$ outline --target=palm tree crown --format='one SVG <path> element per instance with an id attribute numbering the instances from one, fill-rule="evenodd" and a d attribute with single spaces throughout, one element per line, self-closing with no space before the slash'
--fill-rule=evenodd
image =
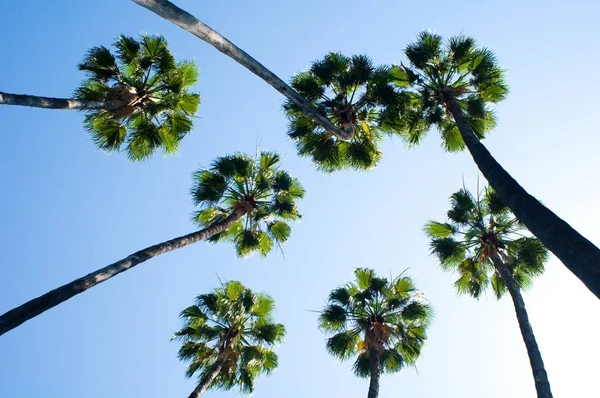
<path id="1" fill-rule="evenodd" d="M 94 101 L 110 101 L 116 104 L 113 108 L 100 110 L 86 110 L 85 124 L 97 146 L 105 151 L 117 151 L 124 147 L 130 160 L 141 160 L 147 158 L 159 147 L 167 154 L 176 151 L 181 140 L 192 128 L 192 118 L 197 112 L 200 101 L 199 95 L 188 92 L 191 86 L 196 83 L 198 76 L 197 68 L 192 61 L 176 62 L 169 50 L 165 39 L 160 36 L 142 35 L 139 41 L 131 37 L 121 35 L 115 42 L 116 56 L 108 48 L 101 46 L 92 48 L 79 66 L 80 70 L 87 72 L 88 77 L 75 92 L 75 99 Z"/>
<path id="2" fill-rule="evenodd" d="M 458 293 L 465 293 L 477 298 L 491 285 L 496 296 L 500 298 L 506 290 L 506 283 L 495 268 L 492 256 L 497 254 L 505 264 L 518 287 L 525 288 L 530 287 L 533 277 L 542 273 L 548 256 L 547 250 L 538 239 L 525 235 L 526 229 L 512 214 L 492 188 L 488 187 L 475 197 L 467 190 L 463 188 L 451 196 L 451 208 L 447 213 L 448 221 L 444 223 L 429 220 L 423 229 L 429 237 L 432 253 L 437 256 L 443 269 L 458 272 L 460 278 L 454 283 Z"/>
<path id="3" fill-rule="evenodd" d="M 181 314 L 185 326 L 173 336 L 183 342 L 178 354 L 179 358 L 190 363 L 185 373 L 188 378 L 197 373 L 202 384 L 221 358 L 224 364 L 208 388 L 215 388 L 229 390 L 237 385 L 242 393 L 251 393 L 254 389 L 254 380 L 261 374 L 270 374 L 278 365 L 278 358 L 271 348 L 283 341 L 285 334 L 284 326 L 273 322 L 272 315 L 274 308 L 274 300 L 264 293 L 255 293 L 236 281 L 230 281 L 211 293 L 198 295 L 195 305 L 186 308 Z"/>
<path id="4" fill-rule="evenodd" d="M 275 245 L 280 246 L 289 238 L 291 229 L 287 221 L 297 220 L 301 217 L 297 210 L 296 201 L 304 197 L 304 190 L 297 179 L 293 178 L 285 171 L 279 169 L 280 156 L 272 152 L 262 152 L 255 158 L 240 153 L 217 158 L 208 169 L 199 170 L 194 175 L 194 185 L 191 192 L 194 203 L 201 208 L 194 213 L 193 219 L 204 229 L 225 219 L 233 212 L 241 209 L 245 215 L 225 231 L 208 238 L 209 242 L 230 241 L 234 243 L 239 256 L 246 256 L 256 252 L 262 255 L 267 255 Z"/>
<path id="5" fill-rule="evenodd" d="M 488 105 L 503 100 L 508 92 L 504 79 L 504 71 L 498 66 L 495 56 L 490 50 L 478 46 L 473 38 L 461 36 L 451 37 L 444 46 L 442 36 L 426 31 L 419 34 L 416 42 L 406 46 L 405 53 L 409 61 L 409 66 L 401 65 L 392 67 L 395 82 L 404 92 L 406 106 L 400 114 L 401 124 L 409 144 L 415 145 L 419 143 L 431 127 L 436 127 L 442 135 L 442 146 L 449 151 L 461 151 L 464 147 L 464 142 L 448 107 L 448 101 L 452 98 L 457 100 L 474 133 L 481 139 L 495 126 L 495 117 Z"/>
<path id="6" fill-rule="evenodd" d="M 328 172 L 346 168 L 352 168 L 364 170 L 374 167 L 382 156 L 377 146 L 381 139 L 383 128 L 380 122 L 383 113 L 397 101 L 388 68 L 375 68 L 371 60 L 362 54 L 348 57 L 338 53 L 329 53 L 321 60 L 313 63 L 309 71 L 299 73 L 293 78 L 292 87 L 305 98 L 338 127 L 352 134 L 352 138 L 347 141 L 342 141 L 306 115 L 292 100 L 285 103 L 284 108 L 290 122 L 289 135 L 295 142 L 300 155 L 310 157 L 319 168 Z"/>
<path id="7" fill-rule="evenodd" d="M 343 360 L 356 356 L 353 368 L 355 374 L 360 377 L 369 377 L 371 373 L 370 350 L 374 349 L 379 353 L 380 369 L 387 373 L 399 372 L 404 366 L 415 364 L 426 337 L 426 330 L 430 322 L 432 312 L 430 306 L 422 303 L 411 279 L 403 276 L 391 279 L 377 277 L 373 269 L 359 268 L 354 271 L 355 281 L 335 289 L 329 294 L 328 303 L 320 315 L 320 326 L 326 332 L 335 334 L 327 340 L 327 350 L 334 356 Z"/>

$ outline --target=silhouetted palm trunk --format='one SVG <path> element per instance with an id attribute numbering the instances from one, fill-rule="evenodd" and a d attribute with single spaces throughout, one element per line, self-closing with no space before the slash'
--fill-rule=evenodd
<path id="1" fill-rule="evenodd" d="M 376 347 L 372 347 L 369 351 L 370 371 L 370 382 L 369 387 L 368 394 L 367 398 L 377 398 L 379 394 L 379 388 L 381 371 L 380 356 L 380 352 Z"/>
<path id="2" fill-rule="evenodd" d="M 201 382 L 194 390 L 189 396 L 188 398 L 197 398 L 201 396 L 210 386 L 214 380 L 218 375 L 222 369 L 225 364 L 227 359 L 227 355 L 222 354 L 215 364 L 215 366 L 212 370 Z"/>
<path id="3" fill-rule="evenodd" d="M 522 336 L 526 346 L 535 383 L 538 398 L 552 398 L 550 385 L 539 348 L 536 341 L 528 316 L 522 296 L 519 288 L 504 262 L 499 257 L 497 253 L 491 256 L 495 267 L 501 278 L 506 286 L 513 301 L 515 310 Z"/>
<path id="4" fill-rule="evenodd" d="M 522 188 L 514 178 L 496 161 L 474 133 L 465 117 L 459 104 L 453 97 L 447 101 L 448 108 L 452 114 L 467 147 L 479 169 L 489 183 L 515 215 L 543 244 L 563 262 L 565 266 L 583 282 L 593 294 L 600 298 L 600 249 L 588 240 Z"/>
<path id="5" fill-rule="evenodd" d="M 145 248 L 130 255 L 125 258 L 51 291 L 7 312 L 0 316 L 0 335 L 5 333 L 17 327 L 23 323 L 58 305 L 63 302 L 137 265 L 157 256 L 186 246 L 208 238 L 224 231 L 243 216 L 248 210 L 236 209 L 231 215 L 221 222 L 207 228 Z"/>
<path id="6" fill-rule="evenodd" d="M 10 105 L 23 106 L 52 109 L 59 109 L 94 110 L 104 109 L 108 110 L 115 109 L 122 105 L 115 101 L 92 101 L 72 99 L 45 97 L 29 95 L 15 94 L 0 92 L 0 105 Z"/>
<path id="7" fill-rule="evenodd" d="M 308 115 L 340 139 L 345 140 L 351 139 L 353 135 L 353 125 L 345 131 L 336 128 L 328 118 L 320 112 L 305 99 L 281 79 L 267 68 L 227 39 L 192 15 L 166 0 L 132 0 L 136 3 L 144 7 L 165 19 L 175 24 L 211 45 L 251 71 L 285 96 L 304 111 Z"/>

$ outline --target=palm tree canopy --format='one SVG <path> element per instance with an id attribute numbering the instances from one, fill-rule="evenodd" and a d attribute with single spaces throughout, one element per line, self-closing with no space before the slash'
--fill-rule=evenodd
<path id="1" fill-rule="evenodd" d="M 105 46 L 93 47 L 78 68 L 87 73 L 88 77 L 75 92 L 74 97 L 81 100 L 100 101 L 113 101 L 119 104 L 115 109 L 86 111 L 85 125 L 97 146 L 105 151 L 118 151 L 124 148 L 129 158 L 135 161 L 146 159 L 160 148 L 167 154 L 176 151 L 180 142 L 192 129 L 192 117 L 197 113 L 200 102 L 200 96 L 188 91 L 198 78 L 198 69 L 192 61 L 176 62 L 169 50 L 165 39 L 161 36 L 142 35 L 139 40 L 121 35 L 114 43 L 116 50 L 115 55 Z"/>
<path id="2" fill-rule="evenodd" d="M 419 34 L 416 42 L 408 45 L 404 51 L 410 65 L 392 66 L 395 84 L 403 91 L 405 105 L 399 116 L 399 121 L 408 144 L 417 145 L 432 126 L 441 132 L 443 148 L 451 152 L 464 150 L 464 143 L 459 131 L 447 107 L 447 101 L 451 96 L 457 100 L 475 134 L 481 139 L 495 126 L 495 116 L 489 105 L 503 100 L 509 91 L 504 80 L 504 71 L 498 64 L 494 54 L 489 49 L 478 46 L 474 39 L 464 36 L 455 36 L 448 39 L 446 44 L 440 35 L 427 31 Z"/>
<path id="3" fill-rule="evenodd" d="M 246 211 L 245 215 L 224 232 L 207 239 L 211 242 L 229 241 L 234 243 L 238 255 L 242 257 L 257 252 L 265 257 L 275 245 L 279 247 L 290 237 L 291 228 L 287 222 L 301 218 L 295 202 L 304 197 L 304 189 L 297 179 L 293 178 L 285 171 L 279 168 L 280 158 L 278 154 L 264 151 L 253 158 L 242 153 L 217 158 L 209 168 L 199 170 L 193 174 L 194 183 L 191 193 L 193 201 L 200 209 L 194 213 L 193 220 L 202 228 L 208 227 L 227 218 L 233 211 L 240 208 Z"/>
<path id="4" fill-rule="evenodd" d="M 288 135 L 295 141 L 299 155 L 311 158 L 320 169 L 327 172 L 348 168 L 366 170 L 375 166 L 382 156 L 378 146 L 385 128 L 380 122 L 389 107 L 396 103 L 397 98 L 388 67 L 374 67 L 372 61 L 364 55 L 346 56 L 333 52 L 326 55 L 322 60 L 314 62 L 308 71 L 298 73 L 292 80 L 291 86 L 338 127 L 346 131 L 352 131 L 352 138 L 347 141 L 340 140 L 306 115 L 297 105 L 289 100 L 283 105 L 290 123 Z"/>
<path id="5" fill-rule="evenodd" d="M 378 277 L 372 269 L 358 268 L 354 271 L 355 280 L 332 291 L 329 296 L 327 305 L 320 314 L 320 326 L 323 331 L 334 336 L 329 337 L 326 344 L 327 350 L 334 356 L 342 360 L 356 357 L 353 367 L 354 373 L 360 377 L 370 377 L 369 350 L 374 347 L 380 352 L 381 369 L 388 373 L 398 372 L 406 366 L 414 364 L 419 356 L 426 337 L 426 330 L 432 318 L 432 310 L 430 306 L 421 302 L 412 280 L 408 277 L 402 276 L 392 279 Z"/>
<path id="6" fill-rule="evenodd" d="M 438 257 L 441 266 L 444 270 L 458 272 L 459 278 L 455 283 L 456 291 L 479 298 L 490 284 L 497 298 L 501 297 L 507 288 L 495 268 L 491 257 L 493 253 L 497 252 L 520 288 L 530 287 L 533 277 L 542 273 L 549 254 L 538 239 L 529 236 L 525 226 L 518 221 L 492 188 L 488 187 L 475 197 L 464 188 L 456 192 L 450 197 L 451 206 L 447 214 L 448 222 L 429 221 L 423 229 L 430 239 L 431 252 Z"/>
<path id="7" fill-rule="evenodd" d="M 237 385 L 242 393 L 253 393 L 255 379 L 261 374 L 271 374 L 278 365 L 278 358 L 272 349 L 284 340 L 285 329 L 282 324 L 274 323 L 272 317 L 274 302 L 271 297 L 263 293 L 255 293 L 237 281 L 230 281 L 208 294 L 199 295 L 195 300 L 195 304 L 182 311 L 181 316 L 184 322 L 184 327 L 175 334 L 174 338 L 183 342 L 178 354 L 179 358 L 189 363 L 185 374 L 189 378 L 198 373 L 200 383 L 209 375 L 222 355 L 228 355 L 225 364 L 209 388 L 229 390 Z"/>

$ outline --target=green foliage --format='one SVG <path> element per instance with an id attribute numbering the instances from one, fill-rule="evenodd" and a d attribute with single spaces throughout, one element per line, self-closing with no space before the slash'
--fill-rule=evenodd
<path id="1" fill-rule="evenodd" d="M 275 303 L 271 297 L 263 293 L 255 293 L 237 281 L 230 281 L 208 294 L 198 295 L 195 305 L 186 308 L 181 314 L 184 324 L 181 330 L 175 333 L 174 338 L 182 342 L 178 355 L 180 359 L 189 363 L 186 372 L 187 378 L 197 374 L 199 383 L 203 382 L 215 367 L 220 359 L 225 358 L 224 366 L 208 389 L 229 390 L 237 386 L 242 393 L 248 394 L 253 392 L 255 379 L 262 374 L 271 374 L 278 365 L 278 358 L 272 348 L 282 342 L 285 335 L 285 326 L 273 322 L 272 315 Z"/>
<path id="2" fill-rule="evenodd" d="M 377 165 L 382 156 L 378 148 L 384 129 L 382 123 L 390 109 L 397 105 L 398 99 L 397 93 L 391 83 L 392 78 L 387 67 L 375 67 L 370 59 L 362 54 L 348 57 L 338 53 L 329 53 L 321 60 L 314 62 L 309 71 L 298 73 L 293 79 L 291 84 L 294 89 L 303 96 L 335 125 L 341 129 L 352 133 L 352 138 L 347 141 L 338 139 L 309 117 L 296 105 L 290 100 L 283 105 L 289 121 L 289 135 L 295 143 L 300 156 L 309 157 L 319 169 L 328 172 L 349 168 L 361 170 L 367 170 Z"/>
<path id="3" fill-rule="evenodd" d="M 525 228 L 514 216 L 492 188 L 487 187 L 475 197 L 464 187 L 450 196 L 451 207 L 447 214 L 449 222 L 443 223 L 429 220 L 424 227 L 424 231 L 430 239 L 431 252 L 438 257 L 441 266 L 444 270 L 458 273 L 458 278 L 454 284 L 458 293 L 478 298 L 490 287 L 498 299 L 506 292 L 506 285 L 494 263 L 493 257 L 497 256 L 506 266 L 510 274 L 520 288 L 525 289 L 531 285 L 533 277 L 542 273 L 548 257 L 548 250 L 535 238 L 524 235 L 528 232 Z"/>
<path id="4" fill-rule="evenodd" d="M 415 364 L 426 338 L 425 331 L 432 318 L 432 310 L 429 305 L 422 303 L 411 279 L 405 276 L 390 279 L 378 277 L 372 269 L 358 268 L 354 271 L 355 280 L 332 291 L 329 296 L 327 305 L 322 311 L 319 318 L 320 329 L 333 335 L 327 339 L 326 346 L 328 352 L 341 360 L 345 360 L 356 357 L 353 367 L 354 373 L 359 377 L 370 377 L 371 349 L 378 351 L 382 371 L 390 373 L 397 372 L 406 366 Z"/>
<path id="5" fill-rule="evenodd" d="M 228 241 L 234 243 L 238 256 L 245 257 L 255 253 L 265 256 L 276 246 L 280 248 L 290 238 L 291 228 L 288 222 L 297 220 L 301 217 L 297 209 L 296 201 L 304 197 L 304 190 L 297 179 L 291 177 L 286 171 L 279 169 L 280 158 L 278 154 L 271 152 L 262 152 L 254 158 L 240 153 L 217 158 L 209 168 L 196 171 L 193 176 L 194 183 L 191 192 L 192 200 L 200 209 L 194 213 L 193 219 L 199 227 L 205 228 L 223 221 L 235 211 L 244 209 L 245 215 L 225 231 L 209 238 L 210 242 Z"/>
<path id="6" fill-rule="evenodd" d="M 97 147 L 108 152 L 125 150 L 129 158 L 134 161 L 144 160 L 160 149 L 167 154 L 177 151 L 180 142 L 192 129 L 193 124 L 192 119 L 199 109 L 200 99 L 198 94 L 190 93 L 189 89 L 198 81 L 198 71 L 194 63 L 190 61 L 176 62 L 168 49 L 166 40 L 160 36 L 142 35 L 139 40 L 122 35 L 114 42 L 115 54 L 103 46 L 92 48 L 78 67 L 89 76 L 75 91 L 74 97 L 81 100 L 98 101 L 106 101 L 111 104 L 109 108 L 100 110 L 85 110 L 85 125 Z"/>
<path id="7" fill-rule="evenodd" d="M 406 47 L 405 54 L 409 61 L 409 65 L 393 65 L 391 72 L 396 86 L 402 90 L 407 100 L 403 102 L 394 122 L 387 122 L 400 132 L 409 145 L 418 145 L 432 126 L 440 132 L 442 139 L 442 147 L 449 152 L 462 151 L 465 146 L 461 135 L 448 108 L 448 99 L 452 96 L 456 99 L 473 131 L 478 138 L 483 139 L 487 133 L 495 127 L 495 116 L 489 105 L 503 100 L 508 92 L 504 77 L 504 70 L 499 67 L 494 55 L 490 50 L 478 46 L 474 39 L 463 36 L 450 37 L 445 44 L 442 36 L 426 31 L 418 34 L 417 40 Z"/>

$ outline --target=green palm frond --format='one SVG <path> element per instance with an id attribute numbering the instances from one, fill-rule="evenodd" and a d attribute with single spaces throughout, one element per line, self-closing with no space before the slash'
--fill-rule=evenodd
<path id="1" fill-rule="evenodd" d="M 291 230 L 289 222 L 300 218 L 296 202 L 304 197 L 305 191 L 301 184 L 285 171 L 280 169 L 280 156 L 273 152 L 261 152 L 254 158 L 241 153 L 220 157 L 214 160 L 209 168 L 198 170 L 193 175 L 193 185 L 190 193 L 194 204 L 200 208 L 192 214 L 192 220 L 200 227 L 205 228 L 225 220 L 237 209 L 245 209 L 245 214 L 225 231 L 213 236 L 207 240 L 212 243 L 226 241 L 234 244 L 238 256 L 244 257 L 257 253 L 265 257 L 275 247 L 280 247 L 290 238 Z"/>
<path id="2" fill-rule="evenodd" d="M 356 347 L 359 341 L 358 335 L 349 331 L 341 332 L 334 335 L 327 340 L 326 347 L 327 351 L 332 355 L 337 358 L 343 360 L 348 359 L 354 355 L 356 350 Z"/>
<path id="3" fill-rule="evenodd" d="M 386 373 L 397 373 L 405 367 L 406 363 L 404 356 L 396 349 L 387 349 L 382 352 L 381 358 L 382 370 Z"/>
<path id="4" fill-rule="evenodd" d="M 426 69 L 442 59 L 442 50 L 443 38 L 439 35 L 429 31 L 423 31 L 418 34 L 416 42 L 408 45 L 405 50 L 405 53 L 411 64 L 420 69 Z"/>
<path id="5" fill-rule="evenodd" d="M 443 223 L 429 220 L 424 227 L 424 231 L 430 240 L 431 253 L 438 257 L 442 269 L 455 272 L 459 275 L 454 285 L 459 294 L 467 294 L 477 299 L 491 286 L 495 296 L 500 299 L 506 290 L 506 283 L 500 276 L 500 269 L 495 264 L 492 256 L 496 256 L 507 270 L 519 288 L 525 289 L 531 285 L 533 277 L 542 273 L 548 257 L 548 251 L 537 238 L 526 236 L 529 232 L 514 216 L 491 187 L 487 187 L 474 195 L 464 187 L 450 196 L 450 209 L 447 213 L 448 221 Z"/>
<path id="6" fill-rule="evenodd" d="M 87 73 L 88 77 L 74 92 L 75 99 L 94 101 L 107 101 L 110 105 L 107 109 L 97 110 L 85 110 L 85 126 L 98 148 L 110 152 L 124 150 L 131 161 L 140 161 L 146 159 L 160 149 L 167 154 L 177 151 L 179 144 L 192 129 L 192 119 L 199 109 L 200 96 L 189 91 L 198 80 L 198 69 L 192 61 L 176 62 L 163 37 L 143 35 L 138 40 L 122 35 L 113 43 L 116 50 L 114 54 L 106 47 L 102 46 L 91 48 L 78 68 Z"/>
<path id="7" fill-rule="evenodd" d="M 189 364 L 186 371 L 187 378 L 197 374 L 200 382 L 205 380 L 220 360 L 225 360 L 224 365 L 209 388 L 227 390 L 238 387 L 242 393 L 251 393 L 254 388 L 254 380 L 261 374 L 271 374 L 278 365 L 278 359 L 272 348 L 282 342 L 285 335 L 285 326 L 273 322 L 274 301 L 271 297 L 263 293 L 256 293 L 236 281 L 229 281 L 210 293 L 199 295 L 196 299 L 196 304 L 184 309 L 181 314 L 184 324 L 174 337 L 183 342 L 177 356 Z"/>
<path id="8" fill-rule="evenodd" d="M 328 353 L 341 360 L 345 360 L 356 357 L 353 367 L 355 375 L 367 378 L 370 374 L 371 348 L 376 349 L 380 354 L 379 360 L 384 371 L 391 372 L 399 371 L 406 364 L 414 364 L 426 339 L 426 330 L 434 314 L 429 305 L 421 302 L 412 279 L 406 276 L 389 279 L 377 276 L 374 270 L 366 268 L 357 268 L 354 272 L 354 281 L 332 290 L 328 298 L 328 304 L 321 312 L 319 318 L 319 327 L 322 331 L 332 335 L 327 339 L 326 346 Z M 375 341 L 372 336 L 379 336 Z"/>
<path id="9" fill-rule="evenodd" d="M 353 365 L 353 372 L 357 377 L 362 378 L 366 378 L 370 377 L 371 373 L 371 366 L 370 368 L 371 363 L 367 352 L 364 351 L 359 353 Z"/>

